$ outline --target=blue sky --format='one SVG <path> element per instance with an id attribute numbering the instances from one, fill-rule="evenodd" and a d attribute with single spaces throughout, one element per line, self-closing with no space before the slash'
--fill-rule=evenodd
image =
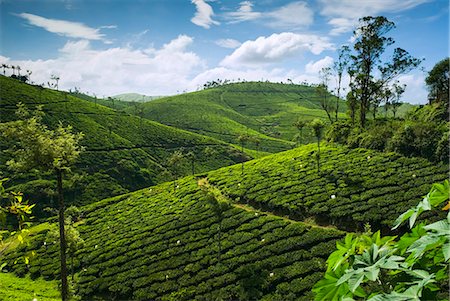
<path id="1" fill-rule="evenodd" d="M 423 70 L 416 70 L 398 79 L 408 85 L 403 101 L 425 104 L 427 92 L 423 82 L 426 74 L 437 62 L 449 55 L 449 0 L 326 0 L 304 1 L 274 0 L 245 1 L 223 0 L 65 0 L 0 0 L 1 28 L 0 62 L 17 65 L 33 71 L 30 79 L 37 83 L 46 83 L 53 74 L 59 76 L 61 89 L 79 88 L 84 92 L 94 93 L 100 97 L 129 92 L 135 92 L 150 95 L 167 95 L 196 90 L 207 81 L 219 78 L 224 79 L 268 80 L 286 82 L 288 78 L 298 83 L 305 81 L 318 83 L 318 70 L 332 64 L 336 56 L 336 49 L 345 44 L 351 44 L 352 32 L 361 17 L 383 15 L 396 24 L 396 28 L 388 34 L 396 40 L 395 47 L 402 47 L 416 57 L 425 59 L 421 66 Z"/>

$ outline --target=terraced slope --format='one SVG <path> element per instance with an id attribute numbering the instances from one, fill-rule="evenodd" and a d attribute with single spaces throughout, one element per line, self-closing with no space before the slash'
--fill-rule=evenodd
<path id="1" fill-rule="evenodd" d="M 307 121 L 317 117 L 327 119 L 325 111 L 321 109 L 318 100 L 318 96 L 314 87 L 295 85 L 255 82 L 230 84 L 201 91 L 153 100 L 142 105 L 142 115 L 146 118 L 220 139 L 232 143 L 238 144 L 237 137 L 242 134 L 246 133 L 259 139 L 260 144 L 248 143 L 248 147 L 273 153 L 288 149 L 292 146 L 292 139 L 298 133 L 292 124 L 299 119 Z M 313 137 L 309 130 L 304 129 L 303 141 L 312 141 Z M 341 102 L 340 107 L 341 117 L 345 111 L 345 103 Z"/>
<path id="2" fill-rule="evenodd" d="M 208 175 L 209 182 L 237 202 L 250 204 L 256 208 L 284 215 L 297 220 L 313 220 L 319 224 L 333 225 L 346 230 L 362 230 L 367 222 L 375 229 L 390 228 L 397 216 L 416 204 L 428 191 L 433 183 L 442 181 L 448 178 L 448 165 L 432 163 L 422 158 L 407 158 L 394 153 L 384 153 L 363 149 L 350 149 L 328 145 L 321 147 L 321 171 L 317 172 L 317 163 L 316 159 L 317 145 L 312 144 L 300 148 L 245 163 L 244 174 L 241 174 L 241 165 L 212 171 Z"/>
<path id="3" fill-rule="evenodd" d="M 341 238 L 343 233 L 337 230 L 315 227 L 259 212 L 232 206 L 224 210 L 221 217 L 215 213 L 195 179 L 191 177 L 178 182 L 179 188 L 174 192 L 170 182 L 126 195 L 98 202 L 85 208 L 85 220 L 77 227 L 85 241 L 85 247 L 78 252 L 75 261 L 78 292 L 84 299 L 91 299 L 96 296 L 107 299 L 164 300 L 191 300 L 238 299 L 245 295 L 253 297 L 259 295 L 265 300 L 311 300 L 311 286 L 321 277 L 325 267 L 325 260 L 335 244 L 335 240 Z M 43 233 L 35 236 L 29 248 L 37 250 L 37 256 L 31 261 L 29 269 L 21 262 L 11 266 L 19 275 L 30 271 L 32 278 L 41 275 L 50 280 L 58 275 L 58 247 Z M 9 254 L 10 264 L 20 251 Z"/>
<path id="4" fill-rule="evenodd" d="M 13 79 L 0 76 L 0 84 L 1 88 L 0 117 L 1 122 L 6 122 L 15 119 L 14 111 L 18 102 L 22 102 L 31 108 L 41 104 L 45 113 L 44 122 L 51 128 L 56 127 L 60 121 L 73 126 L 74 131 L 81 131 L 85 135 L 81 143 L 87 148 L 80 158 L 74 171 L 86 174 L 76 185 L 79 190 L 67 196 L 70 202 L 73 195 L 84 203 L 152 185 L 168 178 L 160 175 L 166 168 L 167 158 L 176 150 L 192 151 L 194 154 L 195 172 L 203 172 L 251 158 L 232 146 L 216 139 L 174 128 L 124 113 L 74 97 L 65 93 L 25 84 Z M 9 171 L 5 169 L 4 163 L 7 159 L 4 149 L 7 143 L 2 143 L 0 161 L 0 169 L 4 176 L 13 178 Z M 20 187 L 22 191 L 40 191 L 40 184 L 52 185 L 40 182 Z M 189 174 L 192 166 L 188 161 L 181 169 L 181 174 Z M 36 192 L 34 202 L 45 203 L 40 199 L 42 194 Z M 30 176 L 21 178 L 21 182 L 37 179 Z M 19 182 L 13 181 L 8 187 Z"/>
<path id="5" fill-rule="evenodd" d="M 74 260 L 78 293 L 84 298 L 155 300 L 191 300 L 238 299 L 247 296 L 260 296 L 262 300 L 312 300 L 310 288 L 320 278 L 325 267 L 325 260 L 335 247 L 335 241 L 346 234 L 340 230 L 358 230 L 369 222 L 373 231 L 390 224 L 398 215 L 416 203 L 427 192 L 432 183 L 448 178 L 448 171 L 445 165 L 433 165 L 425 160 L 360 149 L 350 150 L 342 147 L 322 146 L 322 171 L 317 173 L 315 160 L 316 145 L 309 145 L 245 163 L 243 176 L 240 164 L 177 181 L 177 188 L 170 182 L 94 203 L 83 208 L 84 219 L 76 226 L 85 242 L 84 247 L 76 253 Z M 23 275 L 29 272 L 33 278 L 41 275 L 48 280 L 58 276 L 58 245 L 43 231 L 35 235 L 28 247 L 22 247 L 6 254 L 3 258 L 16 273 Z M 12 264 L 17 257 L 31 250 L 37 250 L 37 255 L 28 266 L 22 263 Z M 211 203 L 207 193 L 214 195 L 218 203 Z"/>

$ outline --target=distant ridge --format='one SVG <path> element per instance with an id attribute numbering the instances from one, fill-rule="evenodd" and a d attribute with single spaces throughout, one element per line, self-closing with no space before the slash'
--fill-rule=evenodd
<path id="1" fill-rule="evenodd" d="M 146 102 L 161 98 L 165 96 L 150 96 L 137 93 L 122 93 L 124 94 L 120 94 L 112 96 L 114 98 L 118 99 L 122 101 L 131 102 Z"/>

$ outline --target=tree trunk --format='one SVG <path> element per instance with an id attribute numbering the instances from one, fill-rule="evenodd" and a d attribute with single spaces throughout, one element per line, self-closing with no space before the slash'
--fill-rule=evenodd
<path id="1" fill-rule="evenodd" d="M 59 220 L 60 244 L 60 248 L 61 280 L 62 290 L 61 294 L 62 296 L 62 300 L 64 301 L 68 300 L 68 289 L 67 276 L 66 253 L 66 246 L 65 229 L 65 225 L 64 212 L 65 208 L 63 195 L 62 178 L 62 170 L 56 168 L 57 178 L 57 184 L 59 204 Z"/>

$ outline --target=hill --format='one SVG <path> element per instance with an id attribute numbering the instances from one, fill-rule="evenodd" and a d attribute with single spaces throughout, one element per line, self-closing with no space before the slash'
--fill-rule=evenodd
<path id="1" fill-rule="evenodd" d="M 143 104 L 141 113 L 143 117 L 176 127 L 217 138 L 238 145 L 237 137 L 243 134 L 247 134 L 257 139 L 259 143 L 247 143 L 247 147 L 268 152 L 277 152 L 291 148 L 293 144 L 292 140 L 298 131 L 292 124 L 299 119 L 307 121 L 316 118 L 328 119 L 325 111 L 320 107 L 318 94 L 315 87 L 301 85 L 255 82 L 243 82 L 230 84 L 195 92 L 157 99 Z M 313 136 L 309 129 L 305 128 L 303 142 L 312 141 Z M 345 102 L 340 101 L 340 111 L 342 117 L 346 109 Z M 132 109 L 128 108 L 128 112 L 133 113 Z M 335 96 L 328 95 L 329 99 Z"/>
<path id="2" fill-rule="evenodd" d="M 64 125 L 72 125 L 74 132 L 83 132 L 85 136 L 81 143 L 86 149 L 82 154 L 73 171 L 78 175 L 65 182 L 68 202 L 85 203 L 148 186 L 167 180 L 167 160 L 175 151 L 192 152 L 191 159 L 179 167 L 178 175 L 189 174 L 194 167 L 194 172 L 203 172 L 250 159 L 251 157 L 230 145 L 216 139 L 174 128 L 121 112 L 78 98 L 66 93 L 26 84 L 0 75 L 1 96 L 0 111 L 0 122 L 14 121 L 16 105 L 19 101 L 32 109 L 41 104 L 45 113 L 43 121 L 51 128 L 55 128 L 61 121 Z M 2 176 L 13 179 L 7 186 L 21 184 L 16 189 L 23 191 L 36 203 L 50 205 L 53 201 L 53 194 L 47 190 L 55 187 L 54 177 L 40 174 L 14 175 L 6 168 L 5 162 L 8 158 L 5 149 L 10 142 L 1 145 L 0 168 Z"/>
<path id="3" fill-rule="evenodd" d="M 434 165 L 423 159 L 407 158 L 394 154 L 386 154 L 361 149 L 351 150 L 341 147 L 327 146 L 322 149 L 322 172 L 318 173 L 313 158 L 315 145 L 308 145 L 296 149 L 245 163 L 244 174 L 241 176 L 241 166 L 227 167 L 178 181 L 176 191 L 170 182 L 95 203 L 82 208 L 84 218 L 78 222 L 77 228 L 85 242 L 84 247 L 76 253 L 74 260 L 78 294 L 85 299 L 100 297 L 106 299 L 167 300 L 188 300 L 241 299 L 258 296 L 262 300 L 312 300 L 311 288 L 323 274 L 326 258 L 334 250 L 336 241 L 344 236 L 343 230 L 354 230 L 369 223 L 373 231 L 389 224 L 398 214 L 419 200 L 429 190 L 431 183 L 448 178 L 448 169 L 443 165 Z M 58 276 L 58 245 L 43 231 L 35 235 L 29 246 L 20 247 L 4 257 L 12 270 L 21 275 L 28 273 L 33 277 L 42 276 L 48 280 Z M 24 263 L 11 264 L 15 259 L 29 250 L 36 250 L 37 254 L 28 267 Z"/>
<path id="4" fill-rule="evenodd" d="M 141 102 L 139 103 L 145 102 L 152 101 L 152 100 L 164 97 L 165 96 L 152 96 L 144 95 L 136 93 L 123 93 L 125 94 L 121 94 L 112 96 L 112 98 L 118 99 L 118 100 L 126 102 Z"/>

